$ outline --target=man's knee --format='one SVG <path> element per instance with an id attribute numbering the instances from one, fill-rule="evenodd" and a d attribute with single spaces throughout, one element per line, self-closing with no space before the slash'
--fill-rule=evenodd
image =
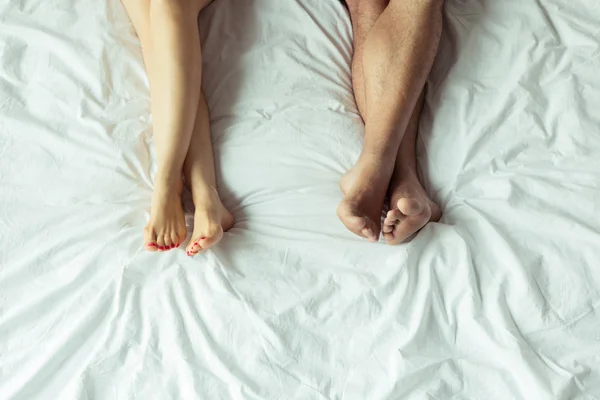
<path id="1" fill-rule="evenodd" d="M 386 7 L 390 0 L 346 0 L 346 3 L 351 14 L 359 14 L 372 13 L 373 11 L 382 10 Z"/>
<path id="2" fill-rule="evenodd" d="M 390 4 L 401 4 L 411 6 L 429 6 L 427 7 L 435 6 L 442 7 L 444 3 L 444 0 L 345 0 L 351 13 L 368 13 L 372 10 L 381 10 Z"/>
<path id="3" fill-rule="evenodd" d="M 392 4 L 402 4 L 407 6 L 416 7 L 443 7 L 444 1 L 445 0 L 390 0 L 389 3 Z"/>

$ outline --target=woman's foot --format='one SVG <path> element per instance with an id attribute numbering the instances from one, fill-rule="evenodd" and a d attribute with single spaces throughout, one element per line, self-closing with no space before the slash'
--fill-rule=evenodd
<path id="1" fill-rule="evenodd" d="M 200 251 L 208 248 L 216 244 L 223 237 L 223 232 L 229 230 L 234 225 L 234 219 L 231 213 L 225 208 L 220 199 L 216 189 L 208 189 L 198 193 L 193 194 L 195 210 L 194 215 L 194 229 L 186 251 L 189 256 L 194 256 Z"/>
<path id="2" fill-rule="evenodd" d="M 356 165 L 344 175 L 340 181 L 340 187 L 345 195 L 337 208 L 337 214 L 342 223 L 352 232 L 373 242 L 379 239 L 381 228 L 382 210 L 394 163 L 394 159 L 387 163 L 383 160 L 361 156 Z"/>
<path id="3" fill-rule="evenodd" d="M 400 244 L 422 228 L 429 222 L 437 222 L 441 217 L 441 212 L 439 207 L 431 200 L 422 186 L 416 174 L 411 172 L 404 174 L 395 174 L 390 183 L 389 191 L 390 201 L 390 211 L 388 212 L 383 224 L 383 234 L 384 238 L 388 244 L 393 245 Z"/>
<path id="4" fill-rule="evenodd" d="M 156 182 L 151 205 L 150 219 L 144 230 L 144 245 L 147 251 L 164 251 L 176 248 L 185 240 L 187 234 L 184 215 L 181 202 L 181 196 L 183 184 L 180 178 L 172 182 L 165 180 L 157 179 Z"/>

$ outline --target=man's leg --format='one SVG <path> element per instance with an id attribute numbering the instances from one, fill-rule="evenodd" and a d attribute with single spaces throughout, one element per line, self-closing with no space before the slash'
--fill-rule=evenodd
<path id="1" fill-rule="evenodd" d="M 418 179 L 415 168 L 407 168 L 413 165 L 415 139 L 420 109 L 417 105 L 435 56 L 441 32 L 443 0 L 349 0 L 348 4 L 355 34 L 355 52 L 353 64 L 353 83 L 358 106 L 365 123 L 365 135 L 363 149 L 355 166 L 342 178 L 340 185 L 346 196 L 338 207 L 338 215 L 344 224 L 353 232 L 374 241 L 378 239 L 381 228 L 381 213 L 385 196 L 389 189 L 395 201 L 391 206 L 396 213 L 389 215 L 385 236 L 390 244 L 401 242 L 433 218 L 439 218 L 439 209 L 429 200 Z M 403 141 L 406 131 L 408 140 Z M 388 226 L 393 226 L 391 233 Z"/>
<path id="2" fill-rule="evenodd" d="M 364 119 L 366 116 L 366 101 L 364 75 L 363 54 L 364 44 L 368 34 L 371 29 L 388 5 L 389 0 L 374 0 L 370 1 L 366 0 L 362 1 L 354 0 L 350 0 L 348 8 L 350 10 L 353 33 L 353 50 L 352 69 L 352 80 L 355 99 L 360 113 Z"/>
<path id="3" fill-rule="evenodd" d="M 416 156 L 416 141 L 424 98 L 423 94 L 413 113 L 407 129 L 400 145 L 393 173 L 388 190 L 390 202 L 389 209 L 382 228 L 384 238 L 388 244 L 393 245 L 401 243 L 431 221 L 437 222 L 441 217 L 440 209 L 429 197 L 419 180 Z"/>

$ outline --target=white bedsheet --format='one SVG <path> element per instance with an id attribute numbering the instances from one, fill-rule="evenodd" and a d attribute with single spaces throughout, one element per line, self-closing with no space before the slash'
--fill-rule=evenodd
<path id="1" fill-rule="evenodd" d="M 138 42 L 118 0 L 0 0 L 0 399 L 367 399 L 600 399 L 600 75 L 600 4 L 595 0 L 448 0 L 441 49 L 433 71 L 419 144 L 420 162 L 428 190 L 445 209 L 442 222 L 428 225 L 411 243 L 395 247 L 365 243 L 344 230 L 334 213 L 341 195 L 336 183 L 358 154 L 363 130 L 352 97 L 349 66 L 352 51 L 349 18 L 337 0 L 217 0 L 200 18 L 205 53 L 204 86 L 209 101 L 222 197 L 238 221 L 218 247 L 192 259 L 182 250 L 153 255 L 142 250 L 142 228 L 146 223 L 155 167 L 149 111 L 148 86 Z"/>

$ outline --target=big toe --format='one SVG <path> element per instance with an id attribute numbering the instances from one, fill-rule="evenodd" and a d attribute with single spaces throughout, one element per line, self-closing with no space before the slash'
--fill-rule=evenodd
<path id="1" fill-rule="evenodd" d="M 366 238 L 371 241 L 377 241 L 379 237 L 379 228 L 375 222 L 361 213 L 356 206 L 349 202 L 344 200 L 338 205 L 337 212 L 338 217 L 348 230 L 359 236 Z"/>
<path id="2" fill-rule="evenodd" d="M 156 234 L 154 230 L 148 226 L 144 229 L 144 248 L 148 251 L 154 252 L 158 251 L 158 247 Z"/>
<path id="3" fill-rule="evenodd" d="M 405 216 L 415 216 L 420 214 L 424 212 L 426 208 L 426 203 L 420 201 L 414 198 L 402 198 L 398 200 L 396 205 L 398 210 Z"/>
<path id="4" fill-rule="evenodd" d="M 403 242 L 422 228 L 428 223 L 431 217 L 431 211 L 427 204 L 421 203 L 414 199 L 408 198 L 406 199 L 400 199 L 397 203 L 398 209 L 394 210 L 388 214 L 384 223 L 384 238 L 388 244 L 393 245 L 399 244 Z"/>
<path id="5" fill-rule="evenodd" d="M 194 255 L 201 251 L 209 248 L 213 246 L 220 241 L 223 235 L 223 231 L 222 227 L 218 226 L 209 233 L 201 233 L 193 232 L 192 237 L 187 247 L 186 251 L 188 255 Z"/>

